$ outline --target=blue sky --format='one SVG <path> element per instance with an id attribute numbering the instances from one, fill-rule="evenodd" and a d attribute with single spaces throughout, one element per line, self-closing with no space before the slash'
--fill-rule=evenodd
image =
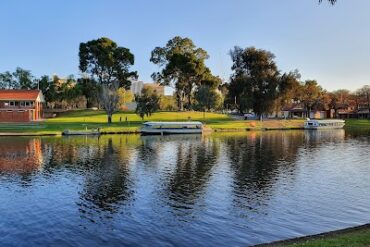
<path id="1" fill-rule="evenodd" d="M 109 37 L 120 45 L 130 48 L 135 56 L 135 65 L 133 69 L 137 70 L 141 80 L 151 81 L 150 75 L 159 68 L 149 62 L 150 52 L 156 46 L 164 46 L 167 41 L 177 35 L 192 38 L 196 45 L 208 51 L 210 58 L 207 62 L 213 73 L 223 78 L 229 79 L 231 62 L 227 52 L 235 45 L 243 47 L 253 46 L 269 50 L 275 54 L 279 68 L 282 72 L 298 69 L 302 75 L 302 79 L 316 79 L 324 88 L 331 90 L 346 88 L 353 90 L 369 83 L 370 79 L 370 11 L 370 0 L 338 0 L 337 6 L 331 7 L 326 3 L 319 5 L 317 0 L 190 0 L 183 1 L 166 0 L 106 0 L 102 1 L 84 0 L 3 0 L 0 4 L 0 71 L 13 70 L 18 66 L 31 70 L 36 76 L 57 74 L 61 76 L 72 74 L 78 75 L 78 43 L 104 36 Z"/>

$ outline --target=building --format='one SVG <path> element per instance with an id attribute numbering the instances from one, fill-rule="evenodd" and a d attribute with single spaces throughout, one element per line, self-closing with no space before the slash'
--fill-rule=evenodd
<path id="1" fill-rule="evenodd" d="M 2 89 L 0 92 L 0 122 L 25 122 L 36 121 L 42 118 L 43 106 L 45 102 L 43 94 L 40 90 L 22 90 L 6 89 Z"/>
<path id="2" fill-rule="evenodd" d="M 141 95 L 141 92 L 143 88 L 144 84 L 144 82 L 142 81 L 131 80 L 131 82 L 130 91 L 135 95 Z"/>
<path id="3" fill-rule="evenodd" d="M 308 117 L 314 119 L 321 119 L 328 118 L 330 114 L 328 110 L 324 109 L 323 107 L 319 107 L 319 109 L 313 109 L 308 113 L 304 106 L 304 104 L 300 102 L 293 102 L 295 103 L 286 104 L 282 109 L 282 114 L 284 118 L 303 118 Z"/>
<path id="4" fill-rule="evenodd" d="M 144 88 L 150 88 L 154 90 L 159 96 L 164 96 L 165 94 L 165 87 L 160 85 L 159 83 L 145 83 L 144 86 Z"/>

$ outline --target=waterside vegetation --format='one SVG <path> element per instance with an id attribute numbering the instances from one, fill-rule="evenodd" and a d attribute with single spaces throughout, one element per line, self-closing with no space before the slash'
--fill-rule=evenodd
<path id="1" fill-rule="evenodd" d="M 71 130 L 100 129 L 101 133 L 139 133 L 139 129 L 142 123 L 146 121 L 200 121 L 204 123 L 215 132 L 231 132 L 242 131 L 265 130 L 276 130 L 303 129 L 304 119 L 274 119 L 261 121 L 251 120 L 235 120 L 230 116 L 225 114 L 206 112 L 207 113 L 194 111 L 188 112 L 156 112 L 149 116 L 144 120 L 134 112 L 119 112 L 113 115 L 112 123 L 108 124 L 106 120 L 106 115 L 104 111 L 94 110 L 78 110 L 59 114 L 59 117 L 47 119 L 46 121 L 32 124 L 17 123 L 0 123 L 0 135 L 17 133 L 20 135 L 24 134 L 37 135 L 59 135 L 66 129 Z M 370 128 L 370 120 L 363 119 L 363 120 L 351 119 L 346 121 L 346 128 Z"/>

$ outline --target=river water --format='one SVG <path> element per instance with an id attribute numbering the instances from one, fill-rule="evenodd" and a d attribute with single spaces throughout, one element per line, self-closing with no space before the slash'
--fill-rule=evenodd
<path id="1" fill-rule="evenodd" d="M 0 137 L 0 246 L 235 246 L 246 246 L 358 225 L 370 222 L 370 131 L 336 131 L 279 131 L 215 134 L 204 136 L 172 136 L 106 135 L 99 137 Z"/>

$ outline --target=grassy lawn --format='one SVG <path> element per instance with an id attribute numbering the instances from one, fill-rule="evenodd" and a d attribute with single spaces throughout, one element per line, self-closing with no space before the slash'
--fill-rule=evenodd
<path id="1" fill-rule="evenodd" d="M 16 132 L 46 134 L 59 134 L 66 129 L 75 130 L 82 130 L 86 129 L 100 128 L 102 132 L 136 132 L 143 122 L 139 116 L 131 112 L 121 112 L 113 115 L 113 124 L 107 124 L 107 118 L 105 112 L 101 111 L 83 110 L 78 111 L 73 111 L 61 114 L 55 118 L 47 119 L 45 122 L 28 124 L 20 123 L 8 123 L 0 124 L 0 132 Z M 149 117 L 144 119 L 144 121 L 186 121 L 189 119 L 196 121 L 201 121 L 207 123 L 215 123 L 232 121 L 227 115 L 214 113 L 206 113 L 204 118 L 203 112 L 158 112 Z M 126 116 L 128 121 L 126 123 Z"/>
<path id="2" fill-rule="evenodd" d="M 270 246 L 287 246 L 291 247 L 295 246 L 310 247 L 323 247 L 321 246 L 330 247 L 361 247 L 370 246 L 370 227 L 368 224 L 367 226 L 351 229 L 335 232 L 299 239 L 295 242 L 290 240 L 285 243 L 279 244 L 273 244 Z"/>
<path id="3" fill-rule="evenodd" d="M 346 119 L 346 127 L 357 127 L 370 128 L 370 120 L 368 119 Z"/>
<path id="4" fill-rule="evenodd" d="M 44 122 L 28 124 L 21 123 L 17 124 L 13 123 L 12 124 L 6 123 L 0 124 L 0 133 L 22 133 L 45 134 L 59 134 L 66 129 L 73 130 L 79 130 L 100 128 L 102 132 L 136 132 L 143 122 L 139 116 L 132 112 L 121 112 L 113 115 L 113 123 L 108 125 L 106 116 L 104 111 L 82 110 L 61 113 L 58 117 L 49 119 Z M 216 131 L 237 131 L 269 129 L 293 129 L 302 128 L 304 120 L 265 120 L 261 122 L 254 120 L 233 120 L 228 115 L 216 113 L 205 113 L 205 118 L 203 112 L 158 112 L 149 117 L 144 119 L 144 121 L 186 121 L 190 119 L 194 121 L 201 121 L 211 128 Z M 346 127 L 365 127 L 370 128 L 370 120 L 351 120 L 346 121 Z M 126 117 L 128 121 L 126 122 Z"/>

